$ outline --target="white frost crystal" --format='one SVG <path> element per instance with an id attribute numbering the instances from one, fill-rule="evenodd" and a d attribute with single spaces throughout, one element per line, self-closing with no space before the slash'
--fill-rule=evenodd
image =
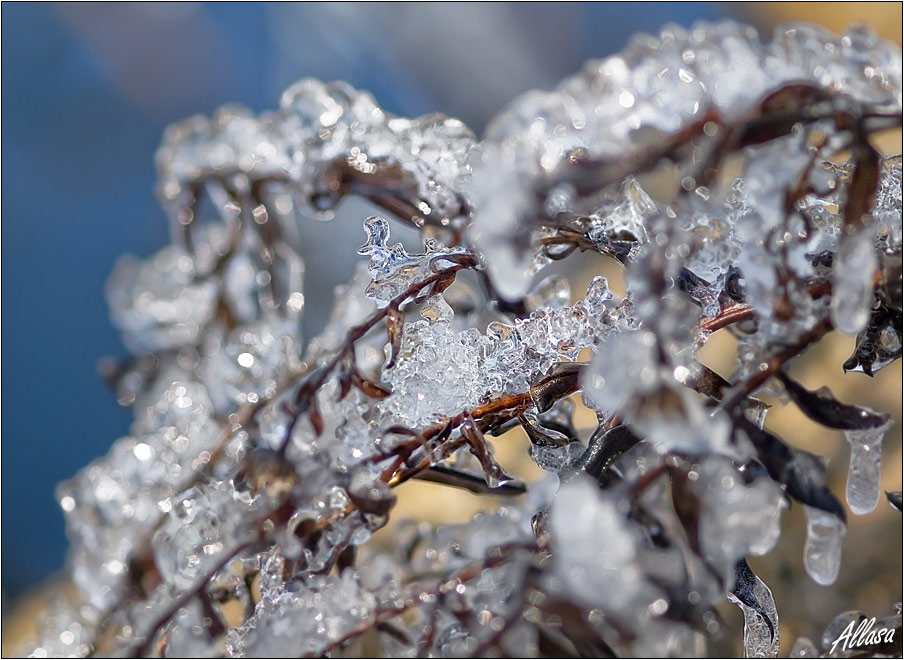
<path id="1" fill-rule="evenodd" d="M 477 332 L 459 335 L 451 327 L 452 310 L 439 296 L 422 313 L 427 319 L 407 325 L 398 364 L 385 374 L 394 392 L 386 401 L 386 410 L 415 427 L 432 420 L 433 415 L 452 415 L 474 406 L 483 394 L 476 342 L 481 338 Z"/>
<path id="2" fill-rule="evenodd" d="M 452 310 L 440 295 L 431 300 L 420 313 L 425 319 L 405 325 L 401 352 L 396 365 L 384 371 L 384 379 L 392 385 L 393 394 L 385 400 L 382 408 L 406 423 L 421 424 L 436 415 L 451 415 L 476 406 L 485 395 L 502 392 L 513 393 L 524 392 L 535 379 L 543 375 L 559 362 L 573 360 L 582 349 L 592 345 L 596 338 L 614 324 L 620 311 L 615 305 L 604 278 L 597 278 L 588 288 L 587 295 L 573 306 L 540 309 L 511 326 L 496 322 L 489 324 L 485 335 L 474 329 L 456 332 L 452 328 Z"/>
<path id="3" fill-rule="evenodd" d="M 243 626 L 231 630 L 227 638 L 227 648 L 231 657 L 277 657 L 320 656 L 333 644 L 339 642 L 343 636 L 370 622 L 375 614 L 377 602 L 374 595 L 360 586 L 358 574 L 347 570 L 341 577 L 319 577 L 297 590 L 286 591 L 272 598 L 263 598 L 257 606 L 254 614 Z"/>

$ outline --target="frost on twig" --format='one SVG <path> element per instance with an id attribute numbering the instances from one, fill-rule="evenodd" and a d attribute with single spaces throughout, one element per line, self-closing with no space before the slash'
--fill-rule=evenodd
<path id="1" fill-rule="evenodd" d="M 760 391 L 782 389 L 794 406 L 821 425 L 844 430 L 852 446 L 847 502 L 851 513 L 865 514 L 879 503 L 882 441 L 892 418 L 804 388 L 789 375 L 787 364 L 830 331 L 856 336 L 856 350 L 843 369 L 873 375 L 901 356 L 901 156 L 880 156 L 869 139 L 901 120 L 901 53 L 861 27 L 838 38 L 812 26 L 784 26 L 764 45 L 750 28 L 724 22 L 636 37 L 621 54 L 590 64 L 551 92 L 531 92 L 516 100 L 492 122 L 481 142 L 459 121 L 434 114 L 413 120 L 390 116 L 369 95 L 342 84 L 303 80 L 286 91 L 276 112 L 257 115 L 232 107 L 170 127 L 157 154 L 160 199 L 171 218 L 174 242 L 149 259 L 120 261 L 107 289 L 114 320 L 134 357 L 108 373 L 118 401 L 135 412 L 131 433 L 57 490 L 72 545 L 67 566 L 77 594 L 48 611 L 34 655 L 522 656 L 703 655 L 707 638 L 725 627 L 714 608 L 727 597 L 744 611 L 743 652 L 764 658 L 778 655 L 778 613 L 770 590 L 745 562 L 775 546 L 789 501 L 803 505 L 808 520 L 803 565 L 818 584 L 832 585 L 840 571 L 847 510 L 830 489 L 824 461 L 771 431 Z M 365 219 L 361 263 L 350 281 L 336 290 L 333 315 L 318 337 L 301 337 L 305 276 L 298 222 L 330 216 L 348 194 L 366 198 L 386 214 Z M 413 479 L 507 497 L 505 504 L 458 526 L 397 525 L 391 549 L 369 541 L 393 517 L 397 486 Z M 541 272 L 581 250 L 599 253 L 623 266 L 627 295 L 620 297 L 599 274 L 574 299 L 566 277 Z M 547 478 L 533 483 L 497 461 L 492 443 L 517 426 L 521 444 Z M 734 373 L 719 374 L 697 357 L 714 331 L 730 327 L 740 341 Z M 421 230 L 423 252 L 390 243 L 392 218 Z M 578 393 L 597 421 L 588 430 L 577 414 Z M 644 188 L 656 175 L 671 183 L 654 195 Z M 889 501 L 900 509 L 900 484 L 890 484 Z M 798 641 L 800 658 L 816 649 Z"/>

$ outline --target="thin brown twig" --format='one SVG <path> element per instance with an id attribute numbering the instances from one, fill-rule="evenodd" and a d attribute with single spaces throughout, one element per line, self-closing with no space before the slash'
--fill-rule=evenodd
<path id="1" fill-rule="evenodd" d="M 326 382 L 340 364 L 344 361 L 353 359 L 355 344 L 382 320 L 392 313 L 398 313 L 402 305 L 410 299 L 416 297 L 429 287 L 435 287 L 454 278 L 457 272 L 463 269 L 475 268 L 478 264 L 475 256 L 468 254 L 461 254 L 454 257 L 456 262 L 451 266 L 435 271 L 429 276 L 410 285 L 401 293 L 396 296 L 383 308 L 377 310 L 364 321 L 348 330 L 344 343 L 334 357 L 310 375 L 314 380 L 303 384 L 304 389 L 312 391 L 312 397 Z M 280 453 L 285 452 L 291 439 L 292 432 L 299 418 L 299 414 L 295 414 L 287 429 Z M 450 254 L 435 258 L 440 261 L 452 261 Z"/>
<path id="2" fill-rule="evenodd" d="M 779 372 L 788 361 L 797 356 L 807 347 L 818 340 L 832 328 L 830 321 L 823 321 L 805 333 L 793 344 L 775 354 L 760 365 L 760 369 L 732 392 L 730 396 L 723 400 L 719 407 L 725 410 L 733 410 L 770 378 Z"/>
<path id="3" fill-rule="evenodd" d="M 171 605 L 150 624 L 147 634 L 142 641 L 136 643 L 125 653 L 124 657 L 148 657 L 150 648 L 154 640 L 160 631 L 182 607 L 205 590 L 211 577 L 225 566 L 239 554 L 251 545 L 254 541 L 248 541 L 239 545 L 230 552 L 193 587 L 188 589 L 175 599 Z"/>

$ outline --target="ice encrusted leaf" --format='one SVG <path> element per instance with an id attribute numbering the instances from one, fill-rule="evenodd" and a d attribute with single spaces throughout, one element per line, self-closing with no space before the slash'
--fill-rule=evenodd
<path id="1" fill-rule="evenodd" d="M 773 596 L 769 588 L 750 568 L 746 560 L 742 559 L 736 565 L 734 586 L 729 594 L 729 599 L 740 607 L 745 616 L 744 633 L 744 658 L 777 658 L 779 651 L 779 635 L 778 616 Z"/>
<path id="2" fill-rule="evenodd" d="M 460 430 L 462 436 L 465 440 L 471 453 L 478 459 L 483 470 L 487 485 L 492 489 L 514 480 L 496 460 L 493 454 L 492 448 L 488 443 L 478 425 L 474 420 L 469 418 L 462 423 Z"/>
<path id="3" fill-rule="evenodd" d="M 608 471 L 618 458 L 635 446 L 640 440 L 627 426 L 622 424 L 610 429 L 600 424 L 589 440 L 587 448 L 582 452 L 579 458 L 571 464 L 571 473 L 566 478 L 583 473 L 605 484 L 612 476 Z"/>
<path id="4" fill-rule="evenodd" d="M 804 504 L 814 509 L 823 511 L 834 516 L 843 524 L 846 519 L 844 510 L 827 485 L 825 465 L 815 455 L 788 446 L 774 435 L 760 428 L 745 418 L 737 417 L 735 421 L 735 428 L 751 441 L 756 450 L 758 459 L 765 467 L 772 479 L 784 485 L 789 495 Z"/>
<path id="5" fill-rule="evenodd" d="M 882 440 L 892 423 L 890 416 L 876 413 L 868 409 L 840 403 L 826 391 L 810 392 L 784 374 L 779 374 L 787 392 L 804 413 L 816 421 L 831 428 L 843 429 L 851 448 L 850 466 L 847 487 L 847 500 L 852 512 L 860 515 L 871 512 L 878 504 L 880 493 L 880 482 Z"/>
<path id="6" fill-rule="evenodd" d="M 861 372 L 871 376 L 901 357 L 902 353 L 902 316 L 901 311 L 881 300 L 872 311 L 867 327 L 857 335 L 855 351 L 843 366 L 845 371 Z"/>
<path id="7" fill-rule="evenodd" d="M 585 450 L 576 437 L 571 437 L 560 431 L 552 428 L 547 428 L 538 422 L 534 422 L 522 417 L 521 424 L 531 443 L 530 450 L 531 457 L 540 468 L 548 472 L 558 473 L 569 465 Z"/>
<path id="8" fill-rule="evenodd" d="M 870 409 L 841 403 L 835 399 L 827 389 L 811 392 L 782 372 L 778 375 L 786 389 L 792 399 L 808 417 L 827 427 L 844 430 L 859 430 L 864 431 L 878 428 L 885 425 L 889 419 L 888 415 L 876 413 Z"/>

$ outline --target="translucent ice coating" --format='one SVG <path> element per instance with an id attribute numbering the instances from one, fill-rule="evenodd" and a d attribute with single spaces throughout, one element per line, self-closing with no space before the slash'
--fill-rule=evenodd
<path id="1" fill-rule="evenodd" d="M 286 91 L 276 112 L 257 115 L 233 107 L 171 127 L 157 155 L 161 199 L 173 218 L 174 243 L 148 259 L 121 261 L 107 289 L 113 319 L 135 357 L 109 373 L 119 401 L 135 412 L 131 432 L 57 491 L 71 542 L 69 571 L 76 590 L 49 611 L 35 655 L 339 655 L 378 649 L 385 655 L 534 657 L 573 649 L 583 655 L 702 656 L 703 634 L 720 629 L 712 608 L 731 588 L 730 572 L 744 555 L 767 553 L 777 538 L 784 495 L 834 508 L 816 459 L 769 437 L 738 433 L 741 408 L 717 404 L 720 382 L 695 394 L 698 349 L 727 313 L 740 339 L 734 393 L 751 377 L 787 359 L 779 353 L 822 326 L 858 334 L 859 369 L 876 371 L 900 352 L 893 280 L 876 280 L 877 272 L 892 273 L 901 247 L 901 158 L 879 160 L 878 188 L 851 222 L 845 207 L 863 181 L 861 161 L 831 162 L 846 147 L 839 126 L 823 120 L 744 147 L 740 175 L 714 162 L 722 177 L 703 183 L 683 174 L 705 162 L 711 145 L 755 117 L 766 94 L 785 83 L 804 81 L 830 92 L 842 115 L 867 112 L 870 123 L 901 113 L 901 76 L 899 51 L 858 27 L 839 38 L 816 28 L 785 25 L 765 47 L 749 28 L 725 23 L 638 37 L 619 55 L 589 65 L 554 91 L 527 93 L 491 123 L 482 144 L 458 121 L 436 115 L 411 120 L 390 116 L 369 95 L 342 84 L 303 80 Z M 366 542 L 387 521 L 399 482 L 443 473 L 464 481 L 490 463 L 489 452 L 443 454 L 454 443 L 503 432 L 517 422 L 529 431 L 534 462 L 554 474 L 499 510 L 447 528 L 400 524 L 390 551 Z M 422 254 L 391 243 L 386 219 L 366 219 L 362 262 L 347 285 L 338 288 L 330 322 L 305 348 L 300 329 L 304 289 L 298 210 L 325 220 L 344 194 L 358 194 L 414 226 L 428 225 Z M 600 276 L 575 303 L 561 273 L 530 283 L 537 270 L 577 249 L 602 252 L 626 264 L 626 299 L 619 300 Z M 581 429 L 567 398 L 546 407 L 539 391 L 565 373 L 570 394 L 576 373 L 608 446 L 604 478 L 574 477 L 575 464 L 589 466 Z M 821 585 L 837 576 L 845 523 L 821 509 L 807 508 L 806 570 Z M 745 652 L 756 657 L 777 654 L 777 616 L 769 589 L 755 577 L 736 596 L 745 616 Z M 856 514 L 876 506 L 882 428 L 848 433 L 853 448 L 847 500 Z M 638 161 L 685 135 L 691 126 L 695 144 L 677 155 L 681 195 L 665 206 Z M 674 497 L 683 465 L 687 502 Z M 588 347 L 596 354 L 588 365 L 571 364 Z M 493 411 L 474 421 L 461 413 L 476 408 Z M 466 268 L 449 288 L 448 269 Z M 415 290 L 418 300 L 386 307 Z"/>
<path id="2" fill-rule="evenodd" d="M 255 609 L 254 615 L 241 626 L 230 631 L 226 642 L 230 657 L 284 657 L 289 648 L 298 656 L 321 656 L 329 645 L 339 642 L 346 635 L 374 618 L 377 602 L 373 594 L 361 586 L 358 576 L 352 571 L 346 571 L 341 577 L 325 576 L 316 578 L 300 589 L 287 590 L 262 599 Z"/>
<path id="3" fill-rule="evenodd" d="M 593 344 L 599 336 L 614 326 L 625 308 L 616 304 L 604 278 L 596 278 L 588 288 L 587 295 L 574 305 L 554 309 L 544 307 L 512 325 L 492 322 L 484 335 L 474 328 L 461 331 L 453 329 L 452 310 L 441 296 L 434 297 L 422 311 L 423 320 L 405 324 L 399 359 L 393 367 L 384 370 L 383 379 L 390 383 L 393 393 L 381 403 L 381 408 L 402 423 L 416 425 L 435 419 L 437 415 L 451 415 L 473 407 L 488 393 L 525 393 L 532 383 L 561 361 L 573 360 L 582 349 Z"/>
<path id="4" fill-rule="evenodd" d="M 756 610 L 741 605 L 745 617 L 744 640 L 744 658 L 777 658 L 779 652 L 777 636 L 771 634 L 762 614 Z M 766 615 L 774 618 L 775 606 L 771 591 L 764 585 L 764 598 L 767 604 Z"/>
<path id="5" fill-rule="evenodd" d="M 389 224 L 383 217 L 373 216 L 365 220 L 365 229 L 368 235 L 367 242 L 358 250 L 358 254 L 369 256 L 370 260 L 369 272 L 373 280 L 366 290 L 368 296 L 384 306 L 393 298 L 404 292 L 412 284 L 427 277 L 444 266 L 450 265 L 449 259 L 470 254 L 468 250 L 461 248 L 441 248 L 432 241 L 428 242 L 426 255 L 409 255 L 400 243 L 389 247 Z"/>
<path id="6" fill-rule="evenodd" d="M 561 487 L 551 508 L 549 523 L 555 545 L 556 573 L 568 589 L 589 605 L 613 612 L 627 619 L 646 614 L 648 606 L 663 594 L 644 579 L 640 561 L 641 543 L 638 532 L 619 509 L 617 499 L 608 493 L 600 492 L 589 479 L 576 478 Z"/>
<path id="7" fill-rule="evenodd" d="M 835 582 L 839 571 L 843 538 L 846 533 L 846 524 L 835 516 L 820 509 L 804 506 L 807 517 L 807 535 L 804 552 L 805 568 L 812 579 L 822 585 L 829 585 Z"/>
<path id="8" fill-rule="evenodd" d="M 833 262 L 833 277 L 832 320 L 837 329 L 847 334 L 855 335 L 865 328 L 868 321 L 873 298 L 873 277 L 879 264 L 875 252 L 875 230 L 869 227 L 844 237 Z"/>
<path id="9" fill-rule="evenodd" d="M 472 238 L 487 260 L 490 274 L 504 296 L 515 299 L 526 292 L 530 279 L 531 256 L 518 244 L 540 210 L 535 204 L 535 191 L 553 180 L 558 168 L 576 152 L 583 158 L 611 159 L 630 152 L 654 133 L 671 134 L 715 109 L 728 119 L 744 116 L 762 96 L 789 81 L 808 81 L 830 91 L 839 90 L 893 113 L 901 111 L 901 68 L 898 50 L 863 27 L 853 28 L 841 38 L 815 27 L 800 25 L 780 26 L 770 44 L 762 45 L 753 29 L 732 23 L 700 24 L 687 31 L 678 27 L 669 27 L 657 37 L 642 35 L 635 37 L 620 55 L 588 63 L 580 74 L 563 81 L 555 92 L 529 92 L 515 101 L 489 125 L 467 189 L 475 211 Z M 613 233 L 629 226 L 611 226 Z"/>
<path id="10" fill-rule="evenodd" d="M 197 116 L 169 128 L 157 155 L 161 192 L 167 202 L 176 203 L 191 192 L 192 186 L 206 177 L 241 174 L 253 180 L 289 182 L 301 192 L 300 200 L 315 200 L 313 210 L 322 210 L 323 200 L 335 194 L 334 184 L 328 184 L 330 164 L 347 162 L 349 167 L 365 176 L 374 173 L 378 166 L 397 166 L 412 178 L 418 203 L 414 211 L 422 218 L 449 219 L 461 213 L 460 184 L 470 173 L 468 155 L 476 141 L 471 131 L 459 121 L 436 114 L 414 119 L 397 118 L 383 111 L 370 95 L 340 82 L 326 84 L 313 79 L 305 79 L 288 88 L 282 95 L 279 111 L 256 116 L 241 108 L 225 107 L 211 118 Z"/>
<path id="11" fill-rule="evenodd" d="M 874 510 L 880 499 L 880 486 L 882 442 L 885 435 L 894 422 L 890 418 L 887 422 L 876 428 L 845 431 L 846 437 L 851 446 L 851 456 L 846 491 L 847 502 L 852 512 L 861 516 Z"/>
<path id="12" fill-rule="evenodd" d="M 743 599 L 734 594 L 729 594 L 729 600 L 737 605 L 742 611 L 745 617 L 744 630 L 744 658 L 777 658 L 779 653 L 779 630 L 777 609 L 770 589 L 759 577 L 750 573 L 751 581 L 747 586 Z"/>
<path id="13" fill-rule="evenodd" d="M 241 544 L 250 539 L 254 531 L 249 523 L 260 507 L 249 495 L 237 492 L 231 482 L 213 482 L 182 493 L 163 504 L 168 513 L 166 520 L 155 533 L 152 541 L 156 564 L 164 580 L 181 591 L 189 588 L 222 563 Z"/>
<path id="14" fill-rule="evenodd" d="M 761 477 L 746 485 L 744 477 L 727 459 L 711 457 L 702 462 L 695 471 L 696 477 L 691 483 L 701 502 L 701 512 L 699 536 L 702 550 L 709 561 L 724 572 L 727 582 L 738 560 L 748 555 L 761 555 L 770 551 L 780 536 L 780 515 L 785 506 L 781 490 L 771 479 Z"/>

